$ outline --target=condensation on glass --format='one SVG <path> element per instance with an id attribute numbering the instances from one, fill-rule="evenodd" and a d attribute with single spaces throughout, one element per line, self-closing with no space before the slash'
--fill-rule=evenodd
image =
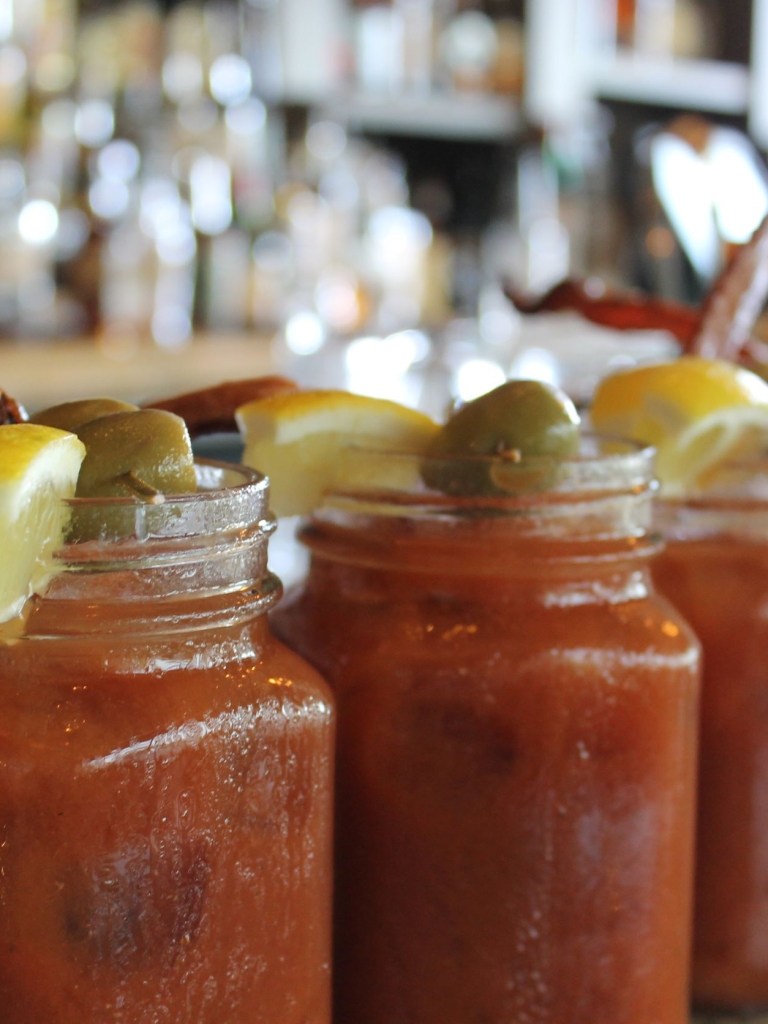
<path id="1" fill-rule="evenodd" d="M 271 636 L 266 614 L 280 596 L 280 584 L 267 570 L 267 482 L 250 472 L 203 465 L 199 470 L 201 491 L 153 505 L 123 500 L 75 500 L 60 568 L 45 597 L 31 602 L 24 621 L 0 630 L 0 1002 L 4 1024 L 153 1024 L 161 1020 L 174 1024 L 330 1024 L 331 781 L 333 730 L 332 698 L 317 673 Z"/>
<path id="2" fill-rule="evenodd" d="M 768 463 L 763 461 L 735 462 L 721 469 L 710 494 L 682 501 L 659 501 L 656 520 L 666 539 L 666 547 L 653 566 L 657 586 L 674 602 L 699 636 L 703 650 L 703 665 L 693 973 L 693 1000 L 703 1008 L 737 1010 L 768 1009 L 768 658 Z"/>
<path id="3" fill-rule="evenodd" d="M 485 498 L 448 497 L 425 491 L 414 458 L 361 453 L 359 484 L 329 498 L 301 531 L 312 557 L 308 580 L 275 613 L 275 630 L 328 677 L 337 697 L 339 720 L 337 810 L 335 1024 L 465 1024 L 469 1021 L 564 1024 L 682 1024 L 687 1023 L 699 648 L 689 629 L 651 584 L 648 565 L 658 546 L 649 529 L 653 494 L 651 453 L 587 439 L 581 457 L 568 463 L 485 461 L 490 483 Z M 477 458 L 471 470 L 457 464 L 457 476 L 479 480 Z"/>

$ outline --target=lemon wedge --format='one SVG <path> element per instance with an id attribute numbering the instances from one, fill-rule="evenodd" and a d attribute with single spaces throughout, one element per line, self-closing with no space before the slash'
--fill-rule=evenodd
<path id="1" fill-rule="evenodd" d="M 79 469 L 85 455 L 85 448 L 75 435 L 54 428 L 28 423 L 0 426 L 0 623 L 18 616 L 30 595 L 43 591 L 53 572 L 52 554 L 61 542 L 66 523 L 66 511 L 61 500 L 74 495 Z"/>
<path id="2" fill-rule="evenodd" d="M 753 456 L 768 449 L 768 383 L 750 371 L 723 360 L 712 360 L 690 356 L 672 362 L 623 371 L 604 379 L 596 391 L 590 413 L 592 426 L 600 432 L 623 436 L 657 447 L 657 473 L 664 492 L 667 496 L 680 496 L 706 487 L 714 472 L 727 460 Z"/>
<path id="3" fill-rule="evenodd" d="M 269 476 L 272 509 L 280 516 L 305 515 L 319 505 L 324 492 L 334 488 L 359 485 L 362 481 L 360 472 L 366 456 L 358 450 L 367 447 L 414 454 L 423 452 L 439 427 L 429 416 L 393 402 L 334 390 L 308 390 L 277 395 L 247 403 L 237 410 L 236 418 L 245 440 L 244 463 Z M 365 483 L 392 486 L 392 481 L 368 479 Z M 372 460 L 373 473 L 383 472 L 380 460 Z M 356 458 L 347 456 L 357 448 Z M 404 471 L 401 463 L 398 472 Z"/>

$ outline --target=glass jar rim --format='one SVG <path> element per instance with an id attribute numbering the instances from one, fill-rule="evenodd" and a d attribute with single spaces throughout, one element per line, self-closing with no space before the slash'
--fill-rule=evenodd
<path id="1" fill-rule="evenodd" d="M 36 604 L 29 619 L 35 636 L 79 634 L 86 630 L 135 633 L 162 627 L 165 631 L 188 628 L 193 618 L 196 624 L 243 621 L 270 609 L 281 594 L 281 585 L 267 567 L 268 539 L 276 525 L 268 506 L 268 480 L 263 475 L 239 465 L 200 460 L 195 463 L 199 491 L 166 496 L 156 504 L 131 498 L 74 498 L 66 502 L 70 515 L 64 544 L 54 553 L 52 570 L 43 598 Z M 101 622 L 106 607 L 111 609 L 109 626 Z M 74 617 L 62 609 L 81 608 Z"/>
<path id="2" fill-rule="evenodd" d="M 707 488 L 680 495 L 667 496 L 662 491 L 654 502 L 654 521 L 666 541 L 685 541 L 721 537 L 727 537 L 763 544 L 768 538 L 768 454 L 728 460 L 718 467 L 716 476 L 707 481 Z"/>
<path id="3" fill-rule="evenodd" d="M 728 459 L 718 466 L 715 473 L 707 480 L 706 486 L 681 494 L 666 495 L 662 490 L 657 499 L 658 503 L 668 508 L 709 509 L 756 511 L 768 509 L 768 453 L 764 454 Z"/>
<path id="4" fill-rule="evenodd" d="M 469 454 L 446 458 L 360 445 L 349 446 L 344 452 L 343 483 L 327 490 L 317 514 L 336 508 L 364 507 L 367 512 L 379 510 L 383 513 L 448 515 L 493 510 L 493 514 L 516 513 L 541 507 L 581 501 L 599 501 L 610 497 L 654 492 L 657 487 L 655 472 L 655 448 L 623 438 L 583 432 L 578 453 L 562 459 L 544 456 L 511 459 L 507 456 Z M 489 482 L 489 486 L 462 493 L 460 485 L 466 473 Z M 447 480 L 460 482 L 458 486 L 431 487 L 424 478 L 435 477 L 435 471 L 443 471 Z"/>
<path id="5" fill-rule="evenodd" d="M 271 533 L 274 527 L 274 518 L 269 510 L 269 480 L 263 474 L 242 465 L 198 459 L 195 463 L 198 491 L 161 496 L 159 501 L 142 501 L 132 497 L 77 497 L 65 500 L 69 521 L 64 551 L 71 553 L 73 548 L 94 543 L 105 544 L 135 540 L 188 538 L 214 535 L 221 532 L 248 528 L 260 523 L 266 533 Z"/>

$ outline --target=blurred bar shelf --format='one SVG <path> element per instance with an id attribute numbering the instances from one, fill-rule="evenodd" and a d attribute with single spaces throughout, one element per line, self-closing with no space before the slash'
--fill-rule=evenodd
<path id="1" fill-rule="evenodd" d="M 126 348 L 118 344 L 107 348 L 93 339 L 49 342 L 37 341 L 5 341 L 0 349 L 0 387 L 19 401 L 31 412 L 51 404 L 86 397 L 114 397 L 136 403 L 199 389 L 226 381 L 260 376 L 275 372 L 268 338 L 260 335 L 201 335 L 184 347 L 176 350 L 163 350 L 147 342 L 135 348 Z"/>
<path id="2" fill-rule="evenodd" d="M 619 54 L 599 61 L 590 76 L 593 90 L 600 98 L 668 107 L 676 107 L 720 114 L 743 115 L 748 112 L 750 96 L 750 73 L 747 67 L 740 64 L 717 61 L 669 59 L 653 59 L 632 54 Z"/>
<path id="3" fill-rule="evenodd" d="M 521 129 L 522 120 L 516 100 L 508 96 L 486 93 L 437 92 L 428 94 L 378 94 L 350 93 L 328 100 L 320 106 L 323 116 L 346 123 L 350 128 L 370 134 L 403 135 L 455 140 L 499 142 L 514 138 Z"/>

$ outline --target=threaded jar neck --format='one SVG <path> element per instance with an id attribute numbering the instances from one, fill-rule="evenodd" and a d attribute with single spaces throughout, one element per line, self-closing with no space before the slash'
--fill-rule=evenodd
<path id="1" fill-rule="evenodd" d="M 705 492 L 674 499 L 660 497 L 655 501 L 654 524 L 666 541 L 700 540 L 726 536 L 745 541 L 765 543 L 768 539 L 768 457 L 759 457 L 731 461 L 721 466 Z"/>
<path id="2" fill-rule="evenodd" d="M 102 626 L 112 632 L 130 631 L 150 618 L 158 626 L 185 623 L 187 616 L 202 624 L 231 616 L 257 614 L 272 607 L 280 595 L 280 583 L 267 569 L 268 540 L 276 525 L 268 507 L 268 480 L 244 467 L 202 462 L 197 465 L 198 491 L 188 494 L 168 496 L 156 504 L 127 499 L 73 499 L 68 502 L 70 516 L 65 543 L 55 556 L 58 570 L 42 599 L 36 600 L 26 623 L 26 634 L 95 632 Z"/>
<path id="3" fill-rule="evenodd" d="M 348 463 L 348 486 L 329 495 L 301 532 L 302 541 L 319 556 L 384 568 L 403 567 L 495 576 L 523 573 L 538 564 L 610 561 L 650 554 L 657 547 L 652 528 L 652 500 L 656 489 L 652 450 L 614 439 L 586 436 L 577 457 L 565 460 L 525 459 L 513 464 L 497 458 L 473 457 L 441 470 L 444 479 L 461 479 L 469 464 L 473 480 L 478 478 L 478 466 L 491 482 L 484 494 L 442 494 L 425 486 L 423 464 L 416 456 L 363 451 Z"/>

